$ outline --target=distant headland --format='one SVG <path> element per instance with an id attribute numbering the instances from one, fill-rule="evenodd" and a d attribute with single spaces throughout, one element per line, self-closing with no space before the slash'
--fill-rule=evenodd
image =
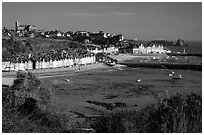
<path id="1" fill-rule="evenodd" d="M 155 44 L 163 44 L 165 46 L 188 46 L 188 44 L 182 39 L 178 39 L 176 42 L 164 40 L 154 40 L 149 43 L 152 44 L 152 43 Z"/>

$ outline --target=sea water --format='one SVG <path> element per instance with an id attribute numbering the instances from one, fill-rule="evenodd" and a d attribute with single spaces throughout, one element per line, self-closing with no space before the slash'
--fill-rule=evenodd
<path id="1" fill-rule="evenodd" d="M 178 52 L 178 51 L 182 53 L 185 51 L 186 53 L 197 54 L 202 54 L 202 41 L 187 41 L 185 42 L 189 45 L 185 46 L 167 46 L 167 49 L 170 49 L 171 51 Z"/>

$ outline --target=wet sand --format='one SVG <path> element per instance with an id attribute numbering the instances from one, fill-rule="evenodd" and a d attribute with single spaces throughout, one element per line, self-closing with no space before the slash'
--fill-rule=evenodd
<path id="1" fill-rule="evenodd" d="M 177 92 L 184 93 L 195 92 L 202 93 L 202 72 L 198 71 L 178 70 L 174 70 L 175 74 L 182 74 L 183 79 L 179 80 L 175 80 L 171 77 L 167 75 L 173 70 L 164 69 L 135 68 L 121 67 L 107 67 L 107 68 L 88 70 L 70 75 L 71 74 L 64 75 L 63 77 L 51 78 L 42 78 L 42 83 L 44 87 L 51 89 L 55 97 L 53 101 L 56 107 L 56 110 L 62 113 L 71 113 L 77 117 L 77 113 L 83 114 L 84 116 L 91 117 L 98 115 L 101 115 L 108 112 L 124 110 L 140 110 L 148 105 L 156 102 L 155 95 L 162 97 L 167 97 L 167 96 L 176 94 Z M 108 109 L 105 105 L 112 105 L 112 109 Z M 118 107 L 114 104 L 122 104 L 123 106 Z M 140 79 L 140 82 L 136 81 Z"/>

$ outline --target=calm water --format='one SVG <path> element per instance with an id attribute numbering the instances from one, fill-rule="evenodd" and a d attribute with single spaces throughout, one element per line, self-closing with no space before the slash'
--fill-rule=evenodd
<path id="1" fill-rule="evenodd" d="M 187 41 L 185 42 L 189 45 L 187 46 L 168 46 L 167 48 L 173 51 L 179 52 L 177 51 L 183 52 L 185 48 L 186 53 L 203 54 L 202 53 L 202 42 L 200 41 L 188 41 L 187 43 Z"/>

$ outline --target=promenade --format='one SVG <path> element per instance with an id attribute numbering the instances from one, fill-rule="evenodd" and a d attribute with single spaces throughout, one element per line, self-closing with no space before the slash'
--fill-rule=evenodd
<path id="1" fill-rule="evenodd" d="M 79 66 L 69 67 L 60 68 L 48 69 L 31 70 L 26 70 L 22 72 L 31 72 L 35 74 L 39 79 L 47 78 L 58 77 L 69 75 L 73 73 L 82 72 L 88 70 L 90 70 L 102 68 L 107 68 L 107 66 L 106 66 L 102 63 L 94 63 L 96 64 L 92 64 L 80 66 L 80 68 L 79 70 Z M 15 78 L 17 72 L 13 71 L 9 72 L 2 72 L 2 83 L 3 85 L 7 85 L 11 86 L 12 85 Z"/>

